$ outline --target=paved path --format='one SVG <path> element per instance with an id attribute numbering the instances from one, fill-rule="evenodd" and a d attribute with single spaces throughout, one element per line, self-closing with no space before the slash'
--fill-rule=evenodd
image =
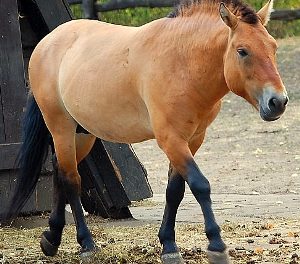
<path id="1" fill-rule="evenodd" d="M 294 219 L 300 219 L 300 194 L 282 194 L 278 195 L 274 194 L 266 194 L 262 195 L 256 194 L 251 195 L 229 194 L 212 194 L 214 212 L 219 223 L 222 223 L 228 220 L 233 222 L 262 220 L 263 219 L 279 218 Z M 135 207 L 131 207 L 131 211 L 134 217 L 139 220 L 161 221 L 164 207 L 164 195 L 160 194 L 155 194 L 148 204 Z M 177 220 L 179 222 L 196 223 L 202 221 L 202 217 L 201 210 L 191 193 L 187 193 L 179 209 Z"/>

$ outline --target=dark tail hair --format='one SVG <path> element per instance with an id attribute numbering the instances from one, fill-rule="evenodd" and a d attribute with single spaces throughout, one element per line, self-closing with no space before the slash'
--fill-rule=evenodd
<path id="1" fill-rule="evenodd" d="M 46 126 L 40 110 L 33 96 L 29 95 L 27 103 L 27 106 L 23 122 L 23 142 L 17 157 L 16 164 L 20 169 L 17 176 L 16 186 L 13 195 L 10 199 L 9 205 L 1 219 L 5 221 L 11 220 L 19 214 L 21 210 L 32 194 L 38 181 L 39 176 L 43 165 L 46 159 L 51 138 L 49 131 Z"/>

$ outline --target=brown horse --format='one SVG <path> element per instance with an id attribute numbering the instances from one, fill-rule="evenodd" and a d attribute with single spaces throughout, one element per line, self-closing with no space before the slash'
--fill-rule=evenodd
<path id="1" fill-rule="evenodd" d="M 224 0 L 222 4 L 217 0 L 192 0 L 184 2 L 167 17 L 152 22 L 140 27 L 128 27 L 109 24 L 97 21 L 77 20 L 61 25 L 48 35 L 37 45 L 30 60 L 29 73 L 32 93 L 27 109 L 24 143 L 20 158 L 23 171 L 18 180 L 18 186 L 8 216 L 16 215 L 35 186 L 51 134 L 57 159 L 58 173 L 54 179 L 54 201 L 49 223 L 50 229 L 42 234 L 41 247 L 45 255 L 55 255 L 60 244 L 64 223 L 64 209 L 67 198 L 71 206 L 77 229 L 77 239 L 82 249 L 82 257 L 98 250 L 85 222 L 80 201 L 81 180 L 76 166 L 89 152 L 96 137 L 110 141 L 132 143 L 155 138 L 170 161 L 171 166 L 166 194 L 166 205 L 159 236 L 162 247 L 162 263 L 184 263 L 175 242 L 175 219 L 178 207 L 184 195 L 186 182 L 200 205 L 204 216 L 206 234 L 209 241 L 208 254 L 211 263 L 228 263 L 226 249 L 212 211 L 210 195 L 210 185 L 195 163 L 193 156 L 202 144 L 207 128 L 219 112 L 222 97 L 230 91 L 244 98 L 259 111 L 261 118 L 267 121 L 277 120 L 285 110 L 288 99 L 287 94 L 276 67 L 275 56 L 277 45 L 265 28 L 273 5 L 271 0 L 257 13 L 238 0 Z M 79 133 L 78 127 L 82 127 L 88 134 Z"/>

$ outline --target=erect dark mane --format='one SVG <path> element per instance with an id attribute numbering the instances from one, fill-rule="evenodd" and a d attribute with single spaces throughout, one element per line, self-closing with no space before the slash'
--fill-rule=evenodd
<path id="1" fill-rule="evenodd" d="M 193 11 L 190 9 L 195 9 L 204 5 L 208 6 L 209 5 L 217 5 L 221 3 L 222 2 L 236 15 L 243 21 L 250 24 L 257 24 L 259 20 L 259 19 L 256 13 L 251 7 L 244 3 L 240 0 L 181 0 L 180 2 L 168 16 L 170 18 L 172 18 L 182 16 L 186 16 L 184 15 L 188 12 L 185 11 Z"/>

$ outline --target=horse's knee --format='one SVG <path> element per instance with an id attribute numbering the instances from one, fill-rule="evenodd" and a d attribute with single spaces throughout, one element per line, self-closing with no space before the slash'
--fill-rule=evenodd
<path id="1" fill-rule="evenodd" d="M 187 181 L 190 188 L 193 194 L 197 197 L 199 196 L 200 199 L 208 198 L 210 197 L 211 189 L 210 184 L 209 182 L 201 172 L 200 170 L 194 161 L 191 161 L 188 165 L 188 172 Z"/>
<path id="2" fill-rule="evenodd" d="M 67 195 L 70 193 L 74 193 L 74 191 L 79 195 L 81 191 L 81 178 L 77 171 L 73 172 L 65 172 L 61 170 L 60 169 L 58 174 L 59 180 L 62 184 Z"/>
<path id="3" fill-rule="evenodd" d="M 188 183 L 189 183 L 189 186 L 192 192 L 195 196 L 199 196 L 198 195 L 202 198 L 207 198 L 210 196 L 211 190 L 209 181 L 207 179 L 203 180 L 199 178 L 193 178 L 195 179 L 191 179 Z"/>

